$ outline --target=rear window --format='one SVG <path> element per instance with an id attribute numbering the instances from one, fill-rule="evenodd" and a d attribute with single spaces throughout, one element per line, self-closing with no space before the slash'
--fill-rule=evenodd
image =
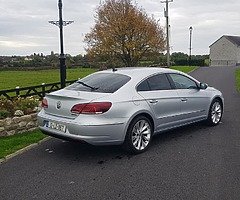
<path id="1" fill-rule="evenodd" d="M 86 85 L 76 82 L 65 88 L 69 90 L 82 91 L 96 92 L 103 93 L 113 93 L 119 89 L 128 82 L 131 78 L 125 75 L 109 73 L 101 73 L 97 74 L 93 74 L 86 77 L 78 81 L 85 84 L 87 84 Z"/>

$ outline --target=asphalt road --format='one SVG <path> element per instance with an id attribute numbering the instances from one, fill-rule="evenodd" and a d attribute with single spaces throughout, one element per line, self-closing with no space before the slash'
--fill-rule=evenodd
<path id="1" fill-rule="evenodd" d="M 234 68 L 220 67 L 218 68 L 201 68 L 192 73 L 194 77 L 219 89 L 223 92 L 225 99 L 225 113 L 221 124 L 216 127 L 209 127 L 201 123 L 192 125 L 161 134 L 154 139 L 151 148 L 143 154 L 135 156 L 128 156 L 117 147 L 95 147 L 53 139 L 43 143 L 39 146 L 0 165 L 0 199 L 6 200 L 11 199 L 23 200 L 30 199 L 78 199 L 82 200 L 89 199 L 142 199 L 188 199 L 225 200 L 240 199 L 240 95 L 235 91 Z"/>

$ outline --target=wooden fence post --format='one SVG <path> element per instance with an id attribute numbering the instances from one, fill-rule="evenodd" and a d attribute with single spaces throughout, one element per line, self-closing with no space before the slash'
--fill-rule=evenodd
<path id="1" fill-rule="evenodd" d="M 45 97 L 46 93 L 45 91 L 46 91 L 45 83 L 42 83 L 42 97 Z"/>
<path id="2" fill-rule="evenodd" d="M 16 88 L 16 96 L 19 97 L 20 95 L 20 87 L 18 85 Z"/>

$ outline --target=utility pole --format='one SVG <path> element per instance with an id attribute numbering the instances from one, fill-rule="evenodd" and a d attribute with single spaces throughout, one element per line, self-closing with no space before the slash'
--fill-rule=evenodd
<path id="1" fill-rule="evenodd" d="M 161 1 L 161 3 L 166 3 L 166 10 L 165 8 L 164 13 L 166 20 L 166 27 L 167 43 L 167 66 L 169 69 L 170 65 L 170 49 L 169 34 L 170 36 L 169 28 L 170 24 L 169 26 L 169 3 L 173 2 L 173 0 L 164 0 L 166 1 Z"/>
<path id="2" fill-rule="evenodd" d="M 75 21 L 63 21 L 62 13 L 63 5 L 62 0 L 60 0 L 58 1 L 59 15 L 59 21 L 50 21 L 48 22 L 59 27 L 60 31 L 60 54 L 59 58 L 60 64 L 60 72 L 61 88 L 64 88 L 66 85 L 66 66 L 65 62 L 66 58 L 64 52 L 63 35 L 63 26 L 66 26 L 74 22 Z"/>
<path id="3" fill-rule="evenodd" d="M 190 41 L 189 54 L 189 67 L 191 65 L 191 61 L 192 51 L 192 34 L 193 28 L 192 25 L 189 29 L 190 33 Z"/>

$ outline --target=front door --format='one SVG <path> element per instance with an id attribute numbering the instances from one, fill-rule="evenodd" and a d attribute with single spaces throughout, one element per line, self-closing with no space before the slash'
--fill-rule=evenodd
<path id="1" fill-rule="evenodd" d="M 175 86 L 177 92 L 179 96 L 181 103 L 181 116 L 183 124 L 185 122 L 197 120 L 201 119 L 205 117 L 208 111 L 208 104 L 209 100 L 206 94 L 206 90 L 200 90 L 195 81 L 186 76 L 179 74 L 169 74 Z"/>

